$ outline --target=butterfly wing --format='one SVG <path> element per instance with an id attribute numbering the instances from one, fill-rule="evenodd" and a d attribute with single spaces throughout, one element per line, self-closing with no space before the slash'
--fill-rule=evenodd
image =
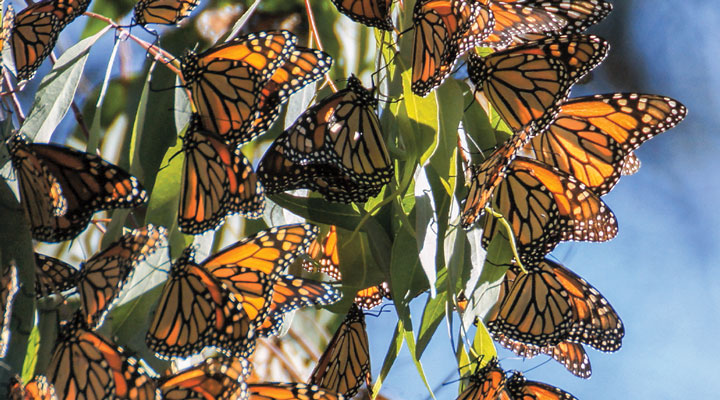
<path id="1" fill-rule="evenodd" d="M 47 370 L 48 380 L 52 383 L 59 398 L 121 398 L 146 399 L 160 399 L 155 382 L 139 364 L 137 360 L 129 356 L 123 348 L 117 346 L 85 326 L 81 315 L 77 314 L 75 318 L 61 327 L 54 352 Z"/>
<path id="2" fill-rule="evenodd" d="M 262 384 L 249 384 L 250 400 L 342 400 L 347 398 L 341 394 L 332 392 L 316 385 L 308 385 L 301 383 L 266 383 Z"/>
<path id="3" fill-rule="evenodd" d="M 34 239 L 50 242 L 57 242 L 73 238 L 84 230 L 95 212 L 109 209 L 138 207 L 146 202 L 147 194 L 135 177 L 95 155 L 79 151 L 63 146 L 49 144 L 29 143 L 20 134 L 11 139 L 11 158 L 18 174 L 22 202 L 30 219 Z M 40 194 L 31 186 L 36 183 L 40 184 L 39 188 L 50 190 Z M 38 213 L 41 202 L 46 202 L 45 211 Z M 47 210 L 53 210 L 52 216 L 47 215 Z"/>
<path id="4" fill-rule="evenodd" d="M 190 14 L 199 3 L 200 0 L 141 0 L 134 6 L 134 22 L 141 25 L 151 24 L 160 24 L 173 25 L 178 23 L 190 15 Z"/>
<path id="5" fill-rule="evenodd" d="M 240 304 L 229 289 L 204 268 L 194 262 L 193 248 L 189 246 L 173 265 L 168 281 L 164 287 L 156 310 L 146 337 L 146 343 L 160 358 L 185 357 L 198 353 L 206 347 L 212 347 L 228 355 L 237 356 L 252 352 L 254 343 L 250 322 Z"/>
<path id="6" fill-rule="evenodd" d="M 309 109 L 299 117 L 295 124 L 282 134 L 267 151 L 260 163 L 258 175 L 269 193 L 299 188 L 308 188 L 319 191 L 330 201 L 365 201 L 371 196 L 377 195 L 393 174 L 394 168 L 386 149 L 377 116 L 374 109 L 377 103 L 369 90 L 365 89 L 357 78 L 351 76 L 348 81 L 348 87 L 332 95 Z"/>
<path id="7" fill-rule="evenodd" d="M 341 293 L 330 284 L 297 277 L 290 275 L 283 275 L 275 281 L 272 298 L 272 303 L 269 308 L 267 316 L 258 330 L 258 335 L 262 337 L 266 337 L 270 335 L 277 335 L 283 323 L 283 318 L 284 314 L 301 308 L 333 304 L 341 299 Z"/>
<path id="8" fill-rule="evenodd" d="M 531 264 L 540 260 L 561 241 L 571 240 L 600 242 L 612 239 L 617 233 L 617 221 L 613 213 L 602 200 L 574 178 L 536 161 L 518 156 L 510 165 L 507 176 L 498 186 L 493 194 L 492 209 L 501 214 L 511 226 L 522 262 Z M 507 235 L 495 217 L 486 214 L 483 235 L 483 244 L 488 246 L 494 234 Z"/>
<path id="9" fill-rule="evenodd" d="M 358 305 L 361 309 L 369 310 L 381 305 L 384 297 L 390 299 L 390 288 L 387 282 L 383 282 L 379 285 L 374 285 L 362 290 L 358 291 L 354 300 L 354 303 Z"/>
<path id="10" fill-rule="evenodd" d="M 514 400 L 577 400 L 574 396 L 556 387 L 540 382 L 526 380 L 526 378 L 519 372 L 515 372 L 508 380 L 507 384 L 508 390 Z"/>
<path id="11" fill-rule="evenodd" d="M 257 103 L 254 107 L 255 113 L 255 119 L 250 123 L 249 135 L 255 137 L 267 131 L 278 117 L 281 105 L 287 102 L 290 96 L 299 90 L 323 77 L 332 66 L 332 58 L 324 52 L 297 46 L 294 50 L 290 52 L 282 66 L 278 67 L 267 82 L 263 86 Z"/>
<path id="12" fill-rule="evenodd" d="M 511 400 L 508 393 L 505 389 L 506 383 L 505 371 L 499 367 L 497 358 L 492 358 L 486 365 L 480 368 L 479 363 L 475 374 L 469 377 L 470 382 L 460 395 L 458 396 L 457 400 Z"/>
<path id="13" fill-rule="evenodd" d="M 37 253 L 35 253 L 36 268 L 35 269 L 35 291 L 37 299 L 69 290 L 76 287 L 79 271 L 70 265 L 58 259 Z"/>
<path id="14" fill-rule="evenodd" d="M 493 53 L 486 57 L 471 55 L 468 70 L 470 78 L 476 87 L 476 97 L 481 94 L 485 97 L 511 129 L 516 132 L 527 126 L 532 126 L 536 133 L 542 132 L 555 118 L 562 102 L 566 100 L 572 85 L 601 62 L 607 54 L 609 46 L 607 42 L 593 35 L 564 35 L 534 42 Z"/>
<path id="15" fill-rule="evenodd" d="M 599 195 L 607 194 L 617 182 L 622 174 L 626 164 L 629 154 L 647 140 L 673 127 L 686 116 L 687 110 L 682 104 L 668 97 L 630 93 L 617 93 L 572 99 L 563 104 L 556 120 L 549 126 L 548 130 L 532 139 L 526 147 L 538 160 L 561 170 L 575 177 Z"/>
<path id="16" fill-rule="evenodd" d="M 334 335 L 310 376 L 308 383 L 316 385 L 340 393 L 349 398 L 353 397 L 364 382 L 371 388 L 369 348 L 366 329 L 364 315 L 360 308 L 353 304 L 347 316 Z"/>
<path id="17" fill-rule="evenodd" d="M 247 158 L 235 147 L 227 144 L 224 140 L 208 132 L 201 132 L 200 119 L 194 116 L 183 140 L 185 156 L 183 167 L 183 176 L 178 217 L 178 226 L 183 233 L 198 234 L 218 227 L 228 215 L 238 213 L 245 217 L 255 219 L 262 215 L 265 205 L 264 189 Z"/>
<path id="18" fill-rule="evenodd" d="M 19 376 L 11 379 L 11 386 L 9 395 L 11 400 L 57 400 L 58 398 L 55 392 L 53 385 L 48 382 L 46 377 L 41 375 L 36 375 L 33 379 L 24 386 L 21 384 Z"/>
<path id="19" fill-rule="evenodd" d="M 212 357 L 199 364 L 174 374 L 160 378 L 158 383 L 164 399 L 171 400 L 202 399 L 246 399 L 249 395 L 247 385 L 244 381 L 244 377 L 250 373 L 250 364 L 247 359 L 239 358 Z"/>
<path id="20" fill-rule="evenodd" d="M 488 320 L 487 326 L 490 331 L 500 333 L 510 339 L 539 346 L 554 345 L 565 339 L 568 335 L 572 326 L 573 310 L 568 293 L 552 272 L 537 268 L 528 267 L 528 274 L 517 274 L 511 269 L 507 271 L 496 306 Z"/>
<path id="21" fill-rule="evenodd" d="M 390 8 L 392 4 L 392 0 L 331 0 L 339 12 L 347 16 L 352 20 L 370 27 L 376 27 L 383 30 L 390 31 L 394 31 L 394 26 L 390 14 Z"/>
<path id="22" fill-rule="evenodd" d="M 148 256 L 156 251 L 166 239 L 167 232 L 165 228 L 149 225 L 142 228 L 136 229 L 124 235 L 106 249 L 86 261 L 80 270 L 77 282 L 81 299 L 82 311 L 87 325 L 93 329 L 101 325 L 114 302 L 118 297 L 125 283 L 130 280 L 134 268 Z"/>
<path id="23" fill-rule="evenodd" d="M 286 30 L 276 32 L 259 32 L 238 38 L 214 47 L 200 55 L 191 51 L 182 59 L 182 74 L 191 93 L 205 129 L 239 145 L 253 139 L 247 130 L 255 115 L 255 107 L 264 85 L 284 62 L 295 47 L 297 37 Z"/>
<path id="24" fill-rule="evenodd" d="M 472 37 L 466 35 L 472 26 L 481 35 L 484 31 L 484 27 L 479 27 L 478 18 L 481 7 L 479 2 L 462 0 L 420 0 L 416 2 L 413 12 L 414 42 L 412 61 L 412 90 L 416 95 L 424 97 L 433 89 L 440 85 L 445 78 L 449 75 L 458 57 L 468 49 L 469 44 L 473 42 Z"/>

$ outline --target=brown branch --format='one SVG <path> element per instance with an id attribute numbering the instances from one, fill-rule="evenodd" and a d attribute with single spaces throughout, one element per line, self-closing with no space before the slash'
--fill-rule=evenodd
<path id="1" fill-rule="evenodd" d="M 19 125 L 22 125 L 25 119 L 25 116 L 23 112 L 18 98 L 17 97 L 15 88 L 12 83 L 9 72 L 3 68 L 3 72 L 4 79 L 8 87 L 8 91 L 10 94 L 13 101 L 13 105 L 17 114 L 18 121 Z"/>

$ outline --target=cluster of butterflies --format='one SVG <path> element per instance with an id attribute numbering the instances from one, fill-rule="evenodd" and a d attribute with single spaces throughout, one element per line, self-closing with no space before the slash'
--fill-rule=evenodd
<path id="1" fill-rule="evenodd" d="M 284 314 L 303 307 L 333 304 L 341 299 L 340 291 L 330 284 L 292 276 L 284 272 L 296 258 L 305 254 L 318 233 L 318 228 L 307 223 L 270 228 L 228 247 L 198 263 L 194 261 L 194 246 L 189 246 L 173 264 L 159 299 L 146 336 L 147 346 L 162 359 L 186 358 L 211 348 L 220 354 L 179 372 L 156 376 L 128 351 L 97 332 L 138 265 L 166 242 L 166 229 L 150 225 L 131 231 L 88 260 L 78 269 L 60 260 L 36 253 L 36 295 L 38 299 L 77 291 L 81 307 L 66 321 L 62 322 L 50 362 L 45 373 L 24 384 L 17 379 L 11 388 L 11 398 L 26 399 L 79 398 L 180 399 L 203 398 L 252 399 L 342 399 L 354 396 L 363 383 L 370 385 L 369 348 L 363 312 L 354 304 L 318 362 L 307 383 L 245 383 L 251 371 L 250 357 L 257 339 L 277 334 L 284 323 Z M 2 277 L 3 331 L 0 351 L 7 351 L 8 326 L 13 300 L 18 288 L 17 269 L 13 264 Z"/>
<path id="2" fill-rule="evenodd" d="M 604 60 L 610 45 L 599 37 L 580 33 L 606 17 L 612 8 L 605 0 L 416 0 L 413 12 L 412 92 L 423 97 L 442 84 L 463 54 L 468 54 L 468 74 L 478 102 L 496 112 L 514 133 L 481 163 L 470 167 L 470 186 L 460 222 L 465 228 L 482 225 L 484 247 L 499 234 L 513 241 L 519 256 L 506 272 L 498 302 L 487 318 L 486 325 L 498 343 L 524 357 L 547 353 L 576 375 L 587 378 L 592 372 L 583 344 L 608 352 L 619 350 L 625 329 L 615 310 L 593 286 L 547 256 L 561 240 L 606 241 L 617 235 L 617 220 L 600 197 L 609 192 L 622 176 L 636 172 L 640 164 L 633 152 L 645 141 L 679 123 L 687 111 L 676 99 L 651 94 L 619 93 L 569 99 L 572 86 Z M 364 383 L 370 386 L 370 364 L 363 312 L 391 296 L 387 282 L 359 291 L 353 305 L 306 384 L 245 384 L 256 339 L 279 333 L 287 312 L 303 307 L 336 303 L 341 296 L 333 285 L 287 275 L 286 269 L 300 254 L 309 253 L 304 266 L 341 280 L 336 229 L 318 242 L 316 226 L 304 224 L 272 228 L 242 241 L 196 264 L 191 246 L 173 263 L 145 341 L 159 358 L 187 357 L 210 347 L 222 354 L 187 370 L 156 378 L 125 350 L 96 332 L 137 264 L 160 246 L 167 232 L 162 228 L 149 226 L 131 231 L 78 269 L 44 255 L 36 255 L 36 291 L 39 298 L 76 289 L 81 299 L 79 312 L 63 323 L 46 376 L 13 386 L 14 396 L 35 398 L 56 393 L 61 397 L 186 398 L 321 399 L 352 397 Z M 183 233 L 200 234 L 218 227 L 230 213 L 258 219 L 264 212 L 265 195 L 299 189 L 312 189 L 331 202 L 364 202 L 380 193 L 395 174 L 376 113 L 377 101 L 355 76 L 348 77 L 347 87 L 316 102 L 274 141 L 255 170 L 239 148 L 268 131 L 292 94 L 324 77 L 334 61 L 327 53 L 298 45 L 294 34 L 280 30 L 243 35 L 199 53 L 190 50 L 180 59 L 182 78 L 190 93 L 194 112 L 183 137 L 184 162 L 177 223 Z M 50 242 L 70 241 L 84 231 L 97 211 L 144 206 L 149 196 L 135 177 L 97 156 L 59 145 L 33 143 L 18 133 L 7 140 L 23 208 L 35 240 Z M 60 31 L 88 8 L 90 0 L 46 0 L 3 18 L 3 41 L 11 43 L 18 80 L 31 79 L 44 59 L 51 53 Z M 526 398 L 571 399 L 572 395 L 514 373 L 509 379 L 494 359 L 475 372 L 459 398 L 484 400 Z M 140 0 L 134 11 L 134 24 L 174 24 L 189 15 L 200 0 Z M 391 0 L 332 0 L 340 12 L 361 23 L 392 32 Z M 16 266 L 10 265 L 1 276 L 3 326 L 0 350 L 7 350 L 9 313 L 18 287 Z M 473 48 L 490 47 L 495 51 L 481 58 Z"/>

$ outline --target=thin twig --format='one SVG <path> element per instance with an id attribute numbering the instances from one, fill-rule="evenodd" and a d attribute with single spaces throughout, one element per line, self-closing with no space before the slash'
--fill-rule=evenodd
<path id="1" fill-rule="evenodd" d="M 296 369 L 294 365 L 288 360 L 283 352 L 269 340 L 263 340 L 263 342 L 266 346 L 275 356 L 284 367 L 286 372 L 290 375 L 293 380 L 297 382 L 302 381 L 302 378 L 299 373 Z"/>
<path id="2" fill-rule="evenodd" d="M 18 98 L 17 97 L 15 87 L 13 86 L 9 72 L 3 68 L 3 73 L 4 79 L 8 87 L 8 91 L 10 94 L 13 101 L 13 105 L 15 109 L 18 120 L 19 125 L 22 125 L 25 119 L 25 116 L 23 112 Z"/>
<path id="3" fill-rule="evenodd" d="M 310 0 L 305 0 L 305 4 L 306 8 L 311 32 L 313 37 L 317 43 L 319 50 L 324 51 L 324 48 L 320 39 L 317 29 L 313 13 L 310 4 Z M 330 78 L 329 74 L 325 73 L 326 83 L 330 86 L 333 92 L 338 92 L 338 90 L 334 83 Z"/>

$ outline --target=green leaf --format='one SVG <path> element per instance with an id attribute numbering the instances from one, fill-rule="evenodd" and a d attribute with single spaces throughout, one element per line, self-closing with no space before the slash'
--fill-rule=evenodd
<path id="1" fill-rule="evenodd" d="M 426 167 L 421 167 L 416 171 L 414 192 L 415 192 L 415 212 L 416 239 L 420 262 L 429 284 L 431 292 L 430 296 L 435 297 L 436 267 L 436 262 L 438 234 L 434 197 L 432 195 L 432 189 L 426 175 Z"/>
<path id="2" fill-rule="evenodd" d="M 33 326 L 33 327 L 28 340 L 28 345 L 22 369 L 22 373 L 21 375 L 23 382 L 29 382 L 35 374 L 35 369 L 37 362 L 37 358 L 40 342 L 40 331 L 37 325 Z"/>
<path id="3" fill-rule="evenodd" d="M 416 353 L 416 347 L 412 326 L 410 326 L 409 329 L 405 329 L 404 335 L 406 341 L 408 345 L 408 349 L 411 355 L 417 370 L 431 397 L 435 399 L 433 391 L 428 382 L 421 363 Z"/>
<path id="4" fill-rule="evenodd" d="M 32 107 L 20 131 L 29 138 L 37 142 L 45 143 L 49 141 L 57 125 L 61 122 L 71 105 L 79 82 L 82 76 L 91 46 L 111 28 L 108 26 L 95 35 L 81 41 L 69 49 L 59 57 L 52 70 L 43 79 L 39 87 Z"/>
<path id="5" fill-rule="evenodd" d="M 432 338 L 444 316 L 445 316 L 446 304 L 448 300 L 447 291 L 440 290 L 435 297 L 428 297 L 424 310 L 419 330 L 416 351 L 417 357 L 420 358 Z M 438 278 L 438 287 L 443 288 L 445 279 Z"/>
<path id="6" fill-rule="evenodd" d="M 135 116 L 132 133 L 130 140 L 129 153 L 131 155 L 130 162 L 130 173 L 141 181 L 144 181 L 144 172 L 141 163 L 139 162 L 140 156 L 140 149 L 139 144 L 143 140 L 144 123 L 148 105 L 148 96 L 152 75 L 157 62 L 154 60 L 149 69 L 147 75 Z"/>
<path id="7" fill-rule="evenodd" d="M 474 339 L 472 344 L 473 356 L 474 356 L 470 363 L 481 362 L 485 361 L 485 363 L 494 357 L 497 357 L 497 350 L 490 334 L 482 321 L 478 321 Z"/>
<path id="8" fill-rule="evenodd" d="M 372 389 L 372 393 L 376 394 L 379 393 L 384 381 L 393 365 L 403 345 L 405 336 L 403 333 L 402 322 L 398 321 L 386 355 L 379 375 L 378 376 Z"/>

